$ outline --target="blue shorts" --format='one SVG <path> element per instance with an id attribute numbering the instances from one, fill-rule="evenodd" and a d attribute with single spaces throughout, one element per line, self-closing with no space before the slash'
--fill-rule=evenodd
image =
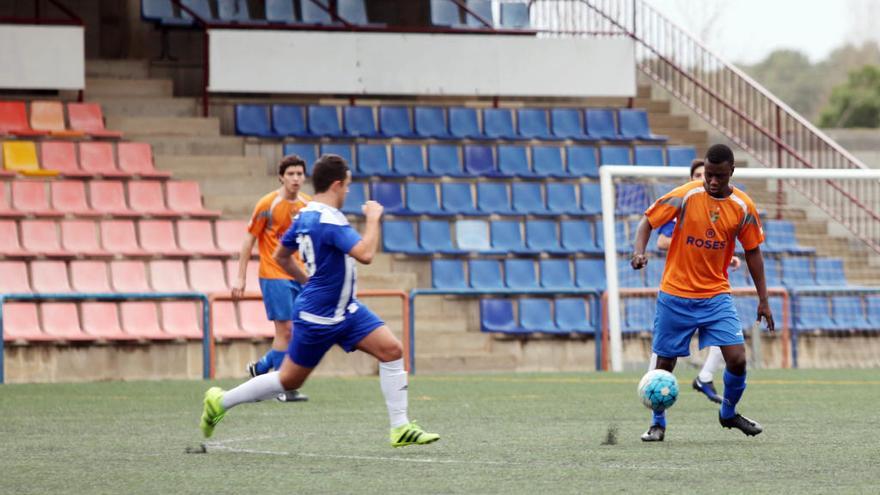
<path id="1" fill-rule="evenodd" d="M 299 283 L 294 280 L 282 279 L 270 279 L 260 278 L 259 280 L 264 304 L 266 311 L 268 320 L 273 321 L 292 321 L 294 314 L 293 308 L 295 300 L 303 288 Z"/>
<path id="2" fill-rule="evenodd" d="M 721 294 L 705 299 L 691 299 L 674 296 L 661 291 L 658 296 L 655 316 L 652 349 L 660 357 L 680 357 L 689 355 L 690 342 L 694 332 L 699 331 L 699 347 L 736 345 L 745 343 L 737 312 L 731 294 Z"/>
<path id="3" fill-rule="evenodd" d="M 348 353 L 356 350 L 357 344 L 373 331 L 385 324 L 380 318 L 364 305 L 357 303 L 357 308 L 353 313 L 348 311 L 344 320 L 336 325 L 319 325 L 302 320 L 297 317 L 294 321 L 295 330 L 288 349 L 288 355 L 294 363 L 307 368 L 315 368 L 332 345 L 337 344 Z"/>

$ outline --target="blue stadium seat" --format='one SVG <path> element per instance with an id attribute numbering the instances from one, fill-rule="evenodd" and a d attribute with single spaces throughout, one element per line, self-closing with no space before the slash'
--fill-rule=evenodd
<path id="1" fill-rule="evenodd" d="M 642 215 L 650 204 L 647 190 L 644 184 L 637 184 L 619 183 L 616 188 L 616 208 L 615 215 Z"/>
<path id="2" fill-rule="evenodd" d="M 435 176 L 445 176 L 458 177 L 469 176 L 462 171 L 462 163 L 458 147 L 454 145 L 438 144 L 430 144 L 428 147 L 428 175 Z"/>
<path id="3" fill-rule="evenodd" d="M 294 24 L 298 22 L 292 0 L 266 0 L 265 5 L 265 12 L 266 20 L 272 23 Z"/>
<path id="4" fill-rule="evenodd" d="M 656 201 L 656 200 L 670 192 L 674 189 L 680 185 L 676 183 L 662 182 L 653 184 L 652 191 L 652 201 Z"/>
<path id="5" fill-rule="evenodd" d="M 431 253 L 421 248 L 418 244 L 414 226 L 412 222 L 405 220 L 383 220 L 382 233 L 383 251 L 391 253 L 402 253 L 414 255 L 425 255 Z"/>
<path id="6" fill-rule="evenodd" d="M 595 139 L 599 139 L 609 141 L 629 141 L 629 139 L 623 137 L 618 134 L 616 125 L 614 119 L 614 109 L 585 109 L 585 126 L 587 135 Z"/>
<path id="7" fill-rule="evenodd" d="M 421 145 L 403 144 L 392 144 L 392 166 L 393 174 L 398 176 L 417 177 L 425 177 L 429 175 L 426 171 L 425 162 L 422 147 Z"/>
<path id="8" fill-rule="evenodd" d="M 595 328 L 588 317 L 587 312 L 587 305 L 584 298 L 575 298 L 556 298 L 554 303 L 555 309 L 555 319 L 556 325 L 562 332 L 571 332 L 591 334 L 595 333 Z"/>
<path id="9" fill-rule="evenodd" d="M 631 267 L 629 259 L 618 259 L 618 280 L 620 287 L 629 288 L 641 288 L 646 286 L 643 276 L 645 269 L 635 270 Z"/>
<path id="10" fill-rule="evenodd" d="M 540 283 L 543 288 L 548 289 L 573 289 L 575 286 L 570 264 L 568 259 L 543 259 L 539 261 L 540 275 Z"/>
<path id="11" fill-rule="evenodd" d="M 490 259 L 474 259 L 469 261 L 470 287 L 477 290 L 503 290 L 505 289 L 501 271 L 501 261 Z"/>
<path id="12" fill-rule="evenodd" d="M 501 10 L 501 26 L 505 28 L 518 29 L 527 29 L 531 27 L 530 21 L 529 8 L 528 4 L 521 2 L 505 2 L 500 4 Z"/>
<path id="13" fill-rule="evenodd" d="M 728 277 L 731 287 L 736 288 L 741 288 L 748 287 L 751 285 L 749 280 L 747 276 L 748 269 L 744 261 L 742 263 L 739 269 L 735 270 L 728 268 Z"/>
<path id="14" fill-rule="evenodd" d="M 549 182 L 547 185 L 547 206 L 550 211 L 557 214 L 576 215 L 581 215 L 585 213 L 581 209 L 576 196 L 576 184 L 572 183 L 556 182 Z"/>
<path id="15" fill-rule="evenodd" d="M 837 326 L 831 318 L 828 298 L 824 296 L 799 296 L 794 298 L 795 304 L 795 325 L 798 331 L 823 330 L 833 329 Z"/>
<path id="16" fill-rule="evenodd" d="M 515 211 L 520 214 L 543 215 L 552 215 L 555 213 L 547 209 L 543 196 L 541 184 L 534 182 L 514 182 L 512 185 L 512 206 Z"/>
<path id="17" fill-rule="evenodd" d="M 372 199 L 382 204 L 385 213 L 393 215 L 411 215 L 414 213 L 406 208 L 401 190 L 401 183 L 396 183 L 374 182 L 370 184 L 371 189 L 370 194 Z"/>
<path id="18" fill-rule="evenodd" d="M 457 183 L 445 182 L 441 184 L 442 198 L 442 207 L 444 211 L 450 214 L 469 215 L 481 216 L 485 214 L 475 209 L 471 183 L 467 182 Z"/>
<path id="19" fill-rule="evenodd" d="M 548 114 L 546 109 L 530 108 L 517 109 L 517 116 L 519 136 L 526 139 L 548 140 L 561 139 L 550 133 L 548 121 Z"/>
<path id="20" fill-rule="evenodd" d="M 414 138 L 419 137 L 413 132 L 412 121 L 407 107 L 399 106 L 381 106 L 379 109 L 379 129 L 381 135 L 387 137 Z"/>
<path id="21" fill-rule="evenodd" d="M 771 311 L 774 316 L 774 321 L 779 329 L 783 324 L 783 301 L 781 296 L 770 296 L 769 300 Z M 793 311 L 793 307 L 790 303 L 790 308 L 787 317 L 787 324 L 790 329 L 794 329 L 792 313 Z M 753 323 L 755 321 L 756 313 L 753 313 L 751 318 Z"/>
<path id="22" fill-rule="evenodd" d="M 190 26 L 194 23 L 191 18 L 183 19 L 177 15 L 170 0 L 141 0 L 141 16 L 144 20 L 157 23 L 162 26 Z"/>
<path id="23" fill-rule="evenodd" d="M 487 108 L 483 110 L 483 119 L 484 135 L 491 139 L 497 139 L 516 140 L 521 138 L 515 131 L 513 123 L 512 110 L 504 108 Z"/>
<path id="24" fill-rule="evenodd" d="M 689 167 L 694 159 L 696 159 L 696 149 L 692 146 L 666 146 L 667 160 L 668 166 L 676 166 Z"/>
<path id="25" fill-rule="evenodd" d="M 217 0 L 218 19 L 225 22 L 236 23 L 254 23 L 258 24 L 263 22 L 251 18 L 249 11 L 247 0 Z"/>
<path id="26" fill-rule="evenodd" d="M 623 146 L 600 146 L 600 165 L 632 165 L 632 160 L 630 156 L 630 151 L 629 147 Z"/>
<path id="27" fill-rule="evenodd" d="M 868 320 L 874 330 L 880 329 L 880 295 L 869 295 L 865 297 L 866 311 Z"/>
<path id="28" fill-rule="evenodd" d="M 846 286 L 848 283 L 844 270 L 843 260 L 836 258 L 815 258 L 815 264 L 816 284 L 826 286 Z"/>
<path id="29" fill-rule="evenodd" d="M 488 253 L 493 252 L 490 241 L 488 222 L 481 220 L 460 220 L 455 223 L 455 237 L 458 248 L 466 251 L 473 252 Z"/>
<path id="30" fill-rule="evenodd" d="M 562 148 L 554 146 L 534 146 L 531 148 L 532 154 L 532 163 L 533 173 L 537 176 L 541 177 L 564 178 L 570 177 L 565 170 L 562 157 Z"/>
<path id="31" fill-rule="evenodd" d="M 832 310 L 832 319 L 836 324 L 838 330 L 867 330 L 874 327 L 868 320 L 860 297 L 856 296 L 831 296 Z"/>
<path id="32" fill-rule="evenodd" d="M 537 252 L 544 252 L 552 254 L 569 254 L 568 251 L 560 246 L 559 237 L 556 222 L 552 220 L 528 220 L 525 222 L 526 236 L 526 247 Z"/>
<path id="33" fill-rule="evenodd" d="M 466 11 L 465 10 L 466 26 L 474 28 L 485 28 L 490 29 L 494 27 L 492 12 L 492 4 L 491 0 L 467 0 L 466 5 L 469 10 L 487 22 L 485 23 L 480 19 Z"/>
<path id="34" fill-rule="evenodd" d="M 625 323 L 622 329 L 623 333 L 649 332 L 653 330 L 653 323 L 655 312 L 656 303 L 654 298 L 635 297 L 637 298 L 627 298 L 624 300 L 625 312 Z"/>
<path id="35" fill-rule="evenodd" d="M 596 156 L 596 149 L 592 146 L 571 146 L 567 148 L 567 166 L 568 174 L 575 177 L 579 177 L 598 178 L 598 166 Z"/>
<path id="36" fill-rule="evenodd" d="M 527 153 L 527 147 L 514 145 L 498 145 L 497 150 L 498 174 L 510 177 L 534 177 L 537 175 L 530 170 Z"/>
<path id="37" fill-rule="evenodd" d="M 464 148 L 464 166 L 465 172 L 471 176 L 495 177 L 499 176 L 495 166 L 495 159 L 492 147 L 481 145 L 466 145 Z"/>
<path id="38" fill-rule="evenodd" d="M 336 106 L 314 105 L 308 105 L 308 130 L 312 135 L 324 137 L 341 137 L 343 134 L 340 125 Z"/>
<path id="39" fill-rule="evenodd" d="M 275 133 L 279 135 L 297 137 L 313 137 L 307 127 L 304 111 L 304 108 L 300 105 L 277 104 L 272 106 L 272 126 Z"/>
<path id="40" fill-rule="evenodd" d="M 264 105 L 240 104 L 235 106 L 235 122 L 236 134 L 246 136 L 253 136 L 271 138 L 280 137 L 272 129 L 268 108 Z"/>
<path id="41" fill-rule="evenodd" d="M 456 255 L 465 254 L 465 251 L 453 247 L 452 242 L 449 223 L 445 220 L 421 220 L 419 223 L 419 243 L 423 250 L 427 252 Z"/>
<path id="42" fill-rule="evenodd" d="M 480 311 L 481 331 L 486 332 L 507 333 L 514 334 L 526 332 L 518 326 L 514 313 L 513 302 L 508 299 L 480 299 Z"/>
<path id="43" fill-rule="evenodd" d="M 444 116 L 444 111 L 442 107 L 438 107 L 416 106 L 414 110 L 415 124 L 415 134 L 423 138 L 450 139 L 454 137 L 449 133 Z"/>
<path id="44" fill-rule="evenodd" d="M 516 213 L 511 206 L 507 184 L 500 182 L 477 182 L 477 209 L 484 214 L 489 214 L 510 215 Z"/>
<path id="45" fill-rule="evenodd" d="M 357 144 L 357 167 L 356 172 L 352 175 L 389 177 L 394 175 L 391 169 L 388 159 L 387 149 L 384 144 Z"/>
<path id="46" fill-rule="evenodd" d="M 645 272 L 645 283 L 646 287 L 659 287 L 662 280 L 662 276 L 665 268 L 665 258 L 651 258 L 647 266 L 644 270 Z"/>
<path id="47" fill-rule="evenodd" d="M 740 321 L 742 330 L 747 331 L 751 329 L 756 320 L 758 302 L 755 297 L 750 297 L 738 295 L 734 297 L 734 302 Z M 774 312 L 774 318 L 778 319 L 781 318 L 781 313 L 778 314 Z"/>
<path id="48" fill-rule="evenodd" d="M 499 220 L 490 222 L 491 241 L 493 250 L 504 252 L 509 252 L 515 254 L 535 254 L 535 251 L 526 248 L 522 234 L 519 221 Z"/>
<path id="49" fill-rule="evenodd" d="M 353 158 L 351 145 L 339 143 L 320 144 L 320 155 L 329 154 L 334 154 L 343 158 L 349 166 L 350 168 L 355 169 L 355 163 Z"/>
<path id="50" fill-rule="evenodd" d="M 434 216 L 441 216 L 450 214 L 440 209 L 435 183 L 420 183 L 408 182 L 406 185 L 406 201 L 407 209 L 415 214 Z"/>
<path id="51" fill-rule="evenodd" d="M 313 166 L 317 158 L 315 150 L 315 145 L 310 143 L 285 143 L 282 148 L 284 156 L 293 154 L 298 156 L 306 162 L 306 174 L 310 177 L 312 173 Z"/>
<path id="52" fill-rule="evenodd" d="M 215 16 L 213 14 L 209 0 L 182 0 L 181 4 L 187 7 L 193 11 L 203 20 L 208 22 L 212 22 L 216 20 Z M 187 20 L 192 20 L 192 16 L 181 8 L 181 18 Z"/>
<path id="53" fill-rule="evenodd" d="M 352 137 L 379 137 L 374 120 L 373 108 L 368 106 L 345 106 L 343 109 L 343 114 L 344 130 L 346 135 Z"/>
<path id="54" fill-rule="evenodd" d="M 461 290 L 468 290 L 467 281 L 464 271 L 464 261 L 455 259 L 434 259 L 431 263 L 431 271 L 432 287 L 436 289 Z"/>
<path id="55" fill-rule="evenodd" d="M 653 134 L 649 125 L 647 112 L 643 109 L 629 109 L 621 108 L 618 112 L 620 135 L 629 139 L 636 139 L 644 141 L 667 141 L 669 137 Z"/>
<path id="56" fill-rule="evenodd" d="M 581 122 L 581 113 L 578 109 L 572 108 L 554 108 L 550 110 L 551 120 L 551 127 L 552 133 L 556 138 L 577 140 L 582 141 L 591 141 L 596 140 L 583 132 L 583 126 Z"/>
<path id="57" fill-rule="evenodd" d="M 337 0 L 337 12 L 338 16 L 351 24 L 362 26 L 370 25 L 379 26 L 383 26 L 383 24 L 370 23 L 366 11 L 365 0 Z"/>
<path id="58" fill-rule="evenodd" d="M 780 269 L 779 262 L 777 259 L 764 256 L 763 260 L 764 264 L 765 277 L 766 287 L 782 287 L 783 285 Z"/>
<path id="59" fill-rule="evenodd" d="M 599 254 L 602 252 L 597 248 L 592 223 L 584 220 L 564 220 L 560 222 L 561 238 L 561 245 L 566 251 L 593 254 Z"/>
<path id="60" fill-rule="evenodd" d="M 767 252 L 784 252 L 792 254 L 815 254 L 815 248 L 800 246 L 796 240 L 794 224 L 790 221 L 782 220 L 767 220 L 763 225 L 766 240 L 764 248 Z"/>
<path id="61" fill-rule="evenodd" d="M 448 111 L 450 136 L 460 139 L 486 139 L 480 129 L 477 116 L 477 110 L 473 108 L 461 107 L 451 107 Z"/>
<path id="62" fill-rule="evenodd" d="M 646 166 L 665 166 L 663 147 L 657 146 L 636 146 L 634 149 L 634 159 L 635 165 Z"/>
<path id="63" fill-rule="evenodd" d="M 300 6 L 301 20 L 303 24 L 325 25 L 326 26 L 341 24 L 338 22 L 333 20 L 333 19 L 329 12 L 317 4 L 316 2 L 321 2 L 322 5 L 329 6 L 329 2 L 326 0 L 300 0 Z"/>
<path id="64" fill-rule="evenodd" d="M 552 300 L 544 298 L 523 298 L 519 300 L 519 307 L 520 325 L 525 331 L 547 333 L 562 333 L 556 326 L 551 306 Z"/>
<path id="65" fill-rule="evenodd" d="M 623 253 L 631 251 L 631 242 L 629 238 L 627 238 L 625 227 L 625 222 L 621 221 L 615 221 L 615 240 L 618 253 Z M 596 222 L 595 228 L 596 236 L 596 244 L 598 248 L 604 252 L 604 232 L 602 219 L 601 219 Z"/>
<path id="66" fill-rule="evenodd" d="M 575 260 L 575 282 L 578 287 L 584 289 L 593 289 L 601 291 L 606 290 L 605 263 L 604 259 L 594 258 L 579 258 Z"/>
<path id="67" fill-rule="evenodd" d="M 361 207 L 366 201 L 366 188 L 364 183 L 360 182 L 352 182 L 349 187 L 349 191 L 347 195 L 341 211 L 346 214 L 357 215 L 362 215 Z"/>
<path id="68" fill-rule="evenodd" d="M 601 200 L 601 194 L 600 185 L 597 183 L 581 183 L 581 209 L 584 214 L 591 215 L 599 215 L 602 213 Z"/>
<path id="69" fill-rule="evenodd" d="M 463 27 L 464 25 L 461 21 L 459 6 L 450 0 L 431 0 L 431 23 L 433 26 L 456 27 Z"/>
<path id="70" fill-rule="evenodd" d="M 816 282 L 813 276 L 811 267 L 810 258 L 806 257 L 781 257 L 782 280 L 783 285 L 790 289 L 808 286 L 815 286 Z"/>
<path id="71" fill-rule="evenodd" d="M 535 262 L 531 259 L 525 259 L 515 258 L 504 260 L 505 278 L 505 284 L 507 288 L 514 289 L 540 289 L 535 270 Z"/>

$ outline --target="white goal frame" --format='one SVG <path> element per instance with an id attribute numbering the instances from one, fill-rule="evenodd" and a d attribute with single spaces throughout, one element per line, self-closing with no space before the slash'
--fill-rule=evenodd
<path id="1" fill-rule="evenodd" d="M 609 343 L 609 349 L 603 351 L 610 354 L 611 371 L 623 371 L 622 342 L 620 316 L 620 297 L 617 264 L 618 259 L 615 229 L 615 178 L 673 178 L 686 179 L 689 175 L 689 167 L 613 165 L 604 165 L 599 168 L 605 257 Z M 880 179 L 880 169 L 788 169 L 766 168 L 738 168 L 733 176 L 737 179 L 775 179 L 779 180 L 800 179 L 813 179 L 817 180 L 830 179 L 848 180 L 861 179 Z"/>

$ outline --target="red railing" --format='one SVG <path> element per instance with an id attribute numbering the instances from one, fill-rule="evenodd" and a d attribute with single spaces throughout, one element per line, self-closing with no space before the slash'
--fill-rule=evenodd
<path id="1" fill-rule="evenodd" d="M 531 3 L 533 27 L 545 36 L 612 35 L 631 37 L 636 43 L 636 61 L 639 69 L 748 153 L 762 166 L 778 168 L 837 168 L 850 169 L 869 168 L 739 69 L 728 63 L 687 32 L 642 0 L 539 0 Z M 844 226 L 876 252 L 880 252 L 880 181 L 788 180 L 783 182 L 795 189 Z M 783 180 L 779 182 L 776 216 L 781 217 Z"/>

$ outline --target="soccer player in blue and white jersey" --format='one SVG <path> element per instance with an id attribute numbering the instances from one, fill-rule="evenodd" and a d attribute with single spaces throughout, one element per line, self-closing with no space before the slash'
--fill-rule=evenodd
<path id="1" fill-rule="evenodd" d="M 344 159 L 336 155 L 322 155 L 315 164 L 312 176 L 315 193 L 310 203 L 300 211 L 275 253 L 275 258 L 281 267 L 304 286 L 294 305 L 294 334 L 280 370 L 260 375 L 227 392 L 215 386 L 205 393 L 201 428 L 205 437 L 210 437 L 216 425 L 231 408 L 243 403 L 269 399 L 286 390 L 298 390 L 328 350 L 335 344 L 349 352 L 360 350 L 374 356 L 379 362 L 380 386 L 385 399 L 391 424 L 390 439 L 392 446 L 423 445 L 439 440 L 439 434 L 426 432 L 408 417 L 407 373 L 404 368 L 402 345 L 380 318 L 356 298 L 356 261 L 367 264 L 372 262 L 379 244 L 379 223 L 383 209 L 379 202 L 367 201 L 362 208 L 366 221 L 363 238 L 352 228 L 339 208 L 343 205 L 352 178 Z M 305 271 L 294 262 L 292 256 L 298 252 L 305 266 Z"/>

